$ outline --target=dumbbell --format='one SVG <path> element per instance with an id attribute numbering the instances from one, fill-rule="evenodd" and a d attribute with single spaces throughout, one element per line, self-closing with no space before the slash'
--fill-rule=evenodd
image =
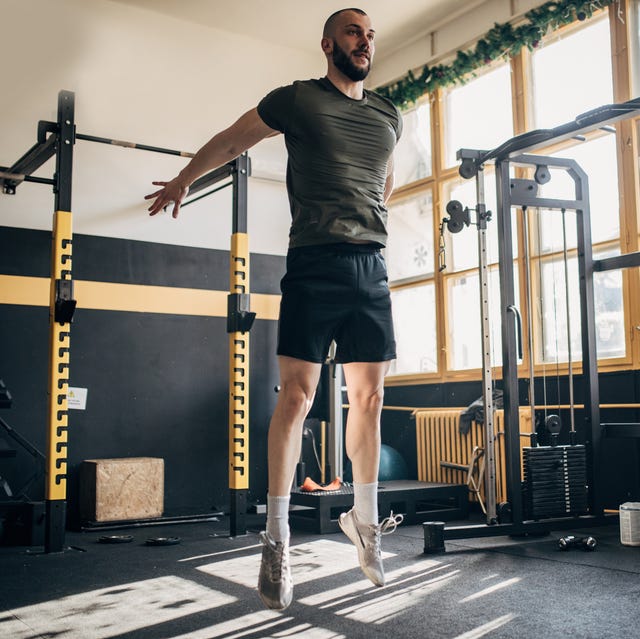
<path id="1" fill-rule="evenodd" d="M 558 546 L 560 550 L 567 551 L 573 548 L 578 548 L 587 551 L 592 551 L 596 549 L 597 542 L 595 538 L 591 536 L 583 537 L 576 537 L 572 535 L 568 535 L 560 538 L 558 541 Z"/>

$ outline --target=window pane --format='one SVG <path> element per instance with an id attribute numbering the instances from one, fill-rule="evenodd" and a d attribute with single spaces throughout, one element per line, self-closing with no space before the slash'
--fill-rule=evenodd
<path id="1" fill-rule="evenodd" d="M 433 274 L 434 264 L 433 209 L 431 191 L 427 190 L 416 196 L 403 200 L 389 208 L 388 228 L 389 240 L 385 253 L 390 281 L 396 281 L 418 276 Z"/>
<path id="2" fill-rule="evenodd" d="M 475 225 L 476 217 L 475 211 L 470 211 L 470 217 L 472 224 L 456 234 L 451 234 L 444 226 L 445 252 L 445 259 L 448 272 L 460 271 L 478 266 L 478 233 Z M 485 170 L 485 203 L 487 210 L 492 212 L 492 219 L 488 222 L 486 235 L 487 247 L 487 258 L 489 264 L 498 263 L 498 226 L 496 212 L 497 207 L 494 174 Z M 459 200 L 463 207 L 476 208 L 476 185 L 475 180 L 457 180 L 446 183 L 443 188 L 443 204 L 442 217 L 448 217 L 446 210 L 446 204 L 451 200 Z M 513 235 L 512 248 L 514 257 L 517 257 L 517 237 L 515 216 L 512 220 Z"/>
<path id="3" fill-rule="evenodd" d="M 436 315 L 435 306 L 435 295 L 434 284 L 429 284 L 396 290 L 391 292 L 397 347 L 397 359 L 392 362 L 389 375 L 405 374 L 411 374 L 437 371 Z"/>
<path id="4" fill-rule="evenodd" d="M 425 102 L 409 112 L 403 114 L 403 132 L 394 153 L 395 183 L 396 187 L 402 186 L 420 179 L 431 176 L 432 172 L 431 138 L 430 123 L 430 108 L 429 103 Z"/>
<path id="5" fill-rule="evenodd" d="M 445 163 L 447 167 L 456 166 L 456 153 L 459 148 L 482 149 L 492 149 L 513 136 L 510 65 L 502 65 L 463 85 L 452 89 L 445 94 Z"/>
<path id="6" fill-rule="evenodd" d="M 547 364 L 569 362 L 569 335 L 571 346 L 571 360 L 575 362 L 581 359 L 581 328 L 579 283 L 576 257 L 567 259 L 567 268 L 569 280 L 568 288 L 570 315 L 567 323 L 566 289 L 565 285 L 564 262 L 561 255 L 543 261 L 541 267 L 540 295 L 538 297 L 539 307 L 537 315 L 542 318 L 541 331 L 541 340 L 537 349 L 541 362 Z"/>
<path id="7" fill-rule="evenodd" d="M 596 325 L 597 358 L 621 357 L 625 355 L 625 339 L 622 282 L 622 270 L 594 272 L 594 294 Z M 620 253 L 611 251 L 599 253 L 595 259 L 602 259 Z"/>
<path id="8" fill-rule="evenodd" d="M 596 107 L 613 102 L 610 37 L 608 19 L 605 17 L 592 22 L 587 26 L 558 40 L 547 43 L 535 50 L 532 56 L 532 74 L 535 128 L 550 128 L 573 120 L 579 115 Z"/>
<path id="9" fill-rule="evenodd" d="M 476 272 L 460 277 L 448 278 L 447 289 L 448 344 L 449 368 L 453 370 L 462 370 L 482 367 L 481 317 L 480 306 L 479 277 Z M 499 271 L 495 268 L 489 271 L 488 291 L 489 299 L 490 344 L 491 362 L 494 367 L 502 364 L 500 297 Z M 520 306 L 517 297 L 518 287 L 516 283 L 516 306 Z"/>
<path id="10" fill-rule="evenodd" d="M 552 154 L 556 157 L 574 159 L 587 175 L 588 181 L 590 208 L 590 218 L 593 244 L 619 238 L 619 198 L 616 150 L 616 135 L 610 134 Z M 547 184 L 539 186 L 539 196 L 560 199 L 575 199 L 575 184 L 567 172 L 563 170 L 550 169 L 551 180 Z M 558 210 L 557 215 L 549 215 L 542 226 L 542 246 L 543 252 L 549 249 L 554 238 L 561 237 L 561 217 Z M 575 247 L 576 241 L 575 216 L 571 215 L 571 222 L 567 221 L 567 238 L 569 247 Z"/>
<path id="11" fill-rule="evenodd" d="M 582 359 L 580 297 L 577 259 L 573 257 L 568 258 L 567 267 L 569 282 L 569 319 L 567 315 L 565 278 L 563 257 L 560 255 L 544 260 L 542 264 L 541 293 L 538 297 L 539 307 L 536 314 L 538 318 L 542 317 L 541 344 L 536 348 L 538 361 L 548 364 L 553 363 L 565 363 L 569 361 L 569 335 L 571 338 L 571 359 L 573 363 Z M 596 330 L 596 346 L 598 358 L 621 357 L 625 355 L 625 339 L 622 285 L 622 271 L 606 271 L 594 274 L 594 295 Z M 594 255 L 594 259 L 600 259 L 614 255 L 614 250 Z"/>

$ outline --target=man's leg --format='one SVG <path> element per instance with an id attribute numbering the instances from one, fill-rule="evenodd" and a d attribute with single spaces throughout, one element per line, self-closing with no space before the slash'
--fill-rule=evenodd
<path id="1" fill-rule="evenodd" d="M 377 499 L 377 482 L 380 452 L 380 421 L 384 391 L 384 377 L 389 367 L 389 362 L 362 363 L 355 362 L 343 365 L 349 404 L 345 440 L 347 456 L 351 459 L 354 488 L 354 507 L 359 521 L 368 524 L 378 524 Z"/>
<path id="2" fill-rule="evenodd" d="M 268 474 L 267 525 L 262 537 L 264 546 L 258 587 L 262 600 L 268 608 L 284 609 L 291 603 L 293 589 L 288 558 L 289 534 L 288 515 L 291 485 L 300 453 L 303 423 L 311 407 L 320 375 L 321 365 L 293 358 L 280 356 L 280 391 L 268 432 Z"/>
<path id="3" fill-rule="evenodd" d="M 384 378 L 389 366 L 389 362 L 379 362 L 373 363 L 355 362 L 343 365 L 349 403 L 345 440 L 347 454 L 352 464 L 354 491 L 354 509 L 340 517 L 340 526 L 357 548 L 360 564 L 364 573 L 375 585 L 382 586 L 385 582 L 381 558 L 380 537 L 389 528 L 393 529 L 401 521 L 401 517 L 389 518 L 378 526 L 377 494 L 380 451 L 380 420 L 383 402 Z"/>

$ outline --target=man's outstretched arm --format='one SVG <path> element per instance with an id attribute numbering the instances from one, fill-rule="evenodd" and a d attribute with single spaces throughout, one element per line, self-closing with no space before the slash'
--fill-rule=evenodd
<path id="1" fill-rule="evenodd" d="M 231 161 L 263 139 L 280 133 L 265 124 L 255 108 L 243 115 L 231 126 L 217 134 L 200 149 L 186 167 L 174 178 L 170 182 L 154 181 L 153 184 L 162 188 L 146 196 L 145 199 L 155 199 L 149 208 L 150 215 L 154 215 L 170 204 L 174 203 L 172 215 L 175 219 L 178 216 L 181 204 L 187 194 L 189 187 L 198 177 Z"/>

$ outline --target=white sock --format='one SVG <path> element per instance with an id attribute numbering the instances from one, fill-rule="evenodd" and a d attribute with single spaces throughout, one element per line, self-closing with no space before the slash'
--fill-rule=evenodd
<path id="1" fill-rule="evenodd" d="M 284 496 L 273 496 L 267 495 L 267 513 L 266 532 L 277 542 L 288 542 L 290 534 L 288 516 L 290 499 L 290 495 Z"/>
<path id="2" fill-rule="evenodd" d="M 378 482 L 364 484 L 358 483 L 353 483 L 354 493 L 354 508 L 357 519 L 360 523 L 378 525 L 378 511 L 377 496 Z"/>

